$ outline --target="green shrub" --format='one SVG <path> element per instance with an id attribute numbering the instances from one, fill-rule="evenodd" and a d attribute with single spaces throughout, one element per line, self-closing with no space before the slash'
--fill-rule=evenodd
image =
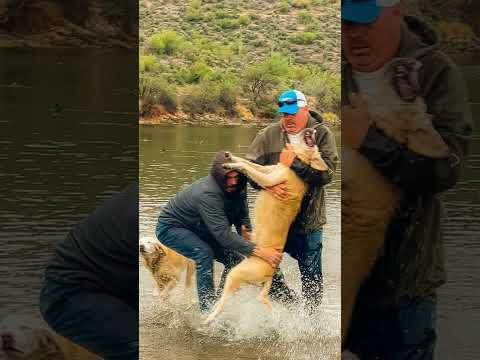
<path id="1" fill-rule="evenodd" d="M 192 0 L 186 10 L 185 16 L 186 20 L 191 21 L 198 21 L 203 20 L 204 16 L 201 7 L 201 0 Z"/>
<path id="2" fill-rule="evenodd" d="M 227 81 L 222 81 L 218 83 L 217 82 L 218 99 L 220 106 L 230 115 L 234 115 L 236 112 L 237 97 L 238 93 L 236 85 L 234 83 Z"/>
<path id="3" fill-rule="evenodd" d="M 214 12 L 214 17 L 218 19 L 230 18 L 229 17 L 229 16 L 225 10 L 221 9 L 218 10 Z"/>
<path id="4" fill-rule="evenodd" d="M 247 67 L 244 72 L 242 82 L 243 88 L 247 96 L 258 106 L 267 98 L 271 91 L 291 77 L 293 69 L 288 59 L 284 56 L 275 52 L 268 58 L 259 63 Z"/>
<path id="5" fill-rule="evenodd" d="M 169 84 L 165 79 L 153 77 L 141 74 L 139 78 L 139 93 L 140 107 L 139 111 L 141 116 L 149 116 L 153 114 L 155 105 L 160 105 L 164 106 L 166 110 L 172 112 L 177 110 L 178 105 L 175 88 Z"/>
<path id="6" fill-rule="evenodd" d="M 140 55 L 139 60 L 139 71 L 142 72 L 148 72 L 156 70 L 156 69 L 158 65 L 156 57 L 153 55 Z"/>
<path id="7" fill-rule="evenodd" d="M 332 112 L 337 114 L 340 112 L 341 88 L 340 74 L 332 74 L 327 72 L 323 72 L 307 80 L 304 87 L 305 93 L 315 97 L 319 105 L 321 112 Z"/>
<path id="8" fill-rule="evenodd" d="M 185 112 L 190 113 L 210 113 L 214 112 L 218 109 L 219 105 L 218 96 L 211 88 L 210 84 L 207 82 L 195 86 L 189 95 L 184 97 L 182 101 L 182 108 Z"/>
<path id="9" fill-rule="evenodd" d="M 174 31 L 166 30 L 152 36 L 149 40 L 149 47 L 152 52 L 158 54 L 172 55 L 178 50 L 180 49 L 185 40 L 182 36 L 178 34 Z"/>
<path id="10" fill-rule="evenodd" d="M 241 14 L 238 19 L 238 23 L 243 26 L 250 24 L 251 20 L 251 18 L 249 14 Z"/>
<path id="11" fill-rule="evenodd" d="M 298 17 L 299 21 L 301 24 L 308 25 L 315 21 L 313 15 L 306 10 L 301 10 L 300 12 L 299 10 Z"/>
<path id="12" fill-rule="evenodd" d="M 289 12 L 291 7 L 289 2 L 287 1 L 289 0 L 283 0 L 278 3 L 278 8 L 279 12 L 285 14 Z"/>
<path id="13" fill-rule="evenodd" d="M 237 19 L 223 18 L 215 21 L 215 24 L 224 30 L 229 29 L 234 29 L 239 27 L 240 25 L 239 20 Z"/>
<path id="14" fill-rule="evenodd" d="M 295 8 L 303 9 L 307 9 L 310 8 L 311 4 L 310 0 L 293 0 L 291 3 L 291 5 Z"/>
<path id="15" fill-rule="evenodd" d="M 182 109 L 188 113 L 213 113 L 221 111 L 225 112 L 230 115 L 234 115 L 236 110 L 237 96 L 237 91 L 235 83 L 227 79 L 224 79 L 216 81 L 208 81 L 202 82 L 194 87 L 189 95 L 182 100 Z"/>
<path id="16" fill-rule="evenodd" d="M 188 79 L 187 80 L 188 83 L 198 83 L 202 81 L 205 81 L 210 79 L 214 73 L 213 69 L 207 64 L 203 61 L 199 60 L 192 65 L 190 69 L 190 75 Z"/>
<path id="17" fill-rule="evenodd" d="M 302 45 L 306 45 L 311 44 L 317 39 L 317 34 L 312 32 L 298 32 L 289 37 L 290 41 L 296 44 Z"/>

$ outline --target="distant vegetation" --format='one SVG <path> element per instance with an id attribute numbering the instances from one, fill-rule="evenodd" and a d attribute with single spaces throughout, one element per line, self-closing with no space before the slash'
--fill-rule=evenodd
<path id="1" fill-rule="evenodd" d="M 270 118 L 275 116 L 276 98 L 281 91 L 293 87 L 300 89 L 310 98 L 315 108 L 323 112 L 338 113 L 340 100 L 339 0 L 279 0 L 267 2 L 256 0 L 235 1 L 193 0 L 189 2 L 177 1 L 153 1 L 141 0 L 140 5 L 140 31 L 141 51 L 139 64 L 140 74 L 140 112 L 143 117 L 155 116 L 159 112 L 174 112 L 178 110 L 188 113 L 213 113 L 225 116 L 242 116 L 246 113 L 257 117 Z"/>

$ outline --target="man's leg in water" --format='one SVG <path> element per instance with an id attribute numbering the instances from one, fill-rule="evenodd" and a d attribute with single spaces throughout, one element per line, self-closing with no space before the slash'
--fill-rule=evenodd
<path id="1" fill-rule="evenodd" d="M 156 233 L 157 237 L 161 243 L 174 250 L 186 257 L 192 259 L 196 265 L 197 293 L 198 293 L 200 310 L 205 313 L 210 309 L 215 299 L 214 280 L 213 275 L 214 253 L 210 245 L 194 233 L 187 229 L 161 225 L 157 225 Z"/>
<path id="2" fill-rule="evenodd" d="M 105 293 L 95 292 L 91 290 L 84 290 L 79 287 L 75 288 L 47 280 L 41 294 L 40 301 L 40 310 L 45 320 L 54 331 L 64 337 L 82 346 L 92 352 L 108 360 L 137 360 L 139 355 L 138 314 L 138 307 L 134 308 L 118 298 Z"/>

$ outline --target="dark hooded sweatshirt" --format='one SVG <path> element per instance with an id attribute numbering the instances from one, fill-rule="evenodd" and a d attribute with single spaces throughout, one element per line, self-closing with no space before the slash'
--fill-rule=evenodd
<path id="1" fill-rule="evenodd" d="M 452 187 L 458 180 L 467 152 L 469 139 L 472 131 L 471 116 L 467 103 L 464 84 L 457 68 L 447 56 L 437 49 L 438 41 L 435 32 L 422 22 L 412 17 L 406 17 L 403 25 L 401 41 L 396 57 L 413 57 L 423 65 L 419 70 L 419 95 L 423 97 L 427 105 L 427 112 L 433 116 L 432 123 L 450 149 L 450 156 L 442 159 L 434 159 L 419 155 L 385 135 L 381 130 L 371 127 L 358 150 L 382 173 L 403 191 L 404 197 L 402 204 L 388 229 L 383 255 L 378 262 L 369 281 L 365 285 L 362 291 L 367 303 L 394 303 L 403 297 L 435 297 L 435 288 L 445 282 L 445 270 L 441 228 L 442 205 L 438 194 Z M 349 104 L 349 94 L 358 90 L 353 78 L 351 65 L 345 62 L 342 66 L 342 105 Z"/>
<path id="2" fill-rule="evenodd" d="M 138 309 L 138 236 L 139 230 L 138 183 L 135 183 L 113 197 L 97 208 L 83 221 L 73 228 L 65 239 L 57 244 L 54 255 L 47 267 L 45 274 L 46 279 L 65 285 L 65 289 L 81 289 L 108 293 L 123 300 L 135 309 Z"/>
<path id="3" fill-rule="evenodd" d="M 224 152 L 219 152 L 213 160 L 210 175 L 196 181 L 178 194 L 167 203 L 160 213 L 158 220 L 159 224 L 174 226 L 188 229 L 207 241 L 214 240 L 221 246 L 248 256 L 252 253 L 254 245 L 230 229 L 233 224 L 239 234 L 242 224 L 251 229 L 247 202 L 246 187 L 246 179 L 242 174 L 236 192 L 229 194 L 224 191 L 226 179 L 227 170 L 221 166 L 226 162 Z"/>

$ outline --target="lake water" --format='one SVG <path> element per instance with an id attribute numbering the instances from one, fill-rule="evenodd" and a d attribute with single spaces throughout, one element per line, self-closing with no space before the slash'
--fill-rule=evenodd
<path id="1" fill-rule="evenodd" d="M 480 359 L 480 346 L 478 332 L 478 325 L 480 321 L 480 221 L 480 128 L 480 66 L 468 64 L 478 64 L 478 56 L 476 59 L 468 58 L 458 59 L 459 63 L 467 64 L 461 66 L 466 79 L 470 96 L 470 103 L 473 115 L 475 129 L 472 139 L 470 155 L 466 162 L 463 176 L 455 188 L 449 191 L 444 195 L 446 216 L 444 225 L 447 267 L 447 283 L 439 289 L 438 325 L 439 335 L 436 357 L 441 360 L 462 359 Z"/>
<path id="2" fill-rule="evenodd" d="M 311 319 L 300 311 L 293 312 L 276 305 L 271 315 L 254 299 L 259 290 L 254 288 L 245 288 L 225 310 L 226 320 L 216 327 L 202 327 L 196 304 L 187 310 L 191 301 L 196 299 L 196 293 L 185 294 L 184 287 L 177 288 L 170 303 L 161 303 L 154 292 L 150 274 L 142 267 L 140 271 L 140 347 L 142 360 L 165 358 L 182 360 L 193 359 L 276 359 L 281 360 L 338 359 L 340 339 L 340 170 L 338 170 L 334 182 L 327 187 L 328 223 L 325 228 L 323 259 L 325 279 L 325 294 L 321 310 Z M 242 156 L 260 128 L 250 127 L 205 128 L 178 126 L 140 126 L 140 236 L 154 236 L 154 229 L 160 208 L 178 191 L 195 180 L 207 174 L 214 153 L 222 148 Z M 288 282 L 295 290 L 300 291 L 299 273 L 296 264 L 289 256 L 285 256 L 281 266 Z M 217 263 L 216 270 L 217 278 L 222 267 Z M 252 190 L 250 204 L 255 194 Z"/>
<path id="3" fill-rule="evenodd" d="M 138 176 L 138 139 L 136 110 L 138 103 L 133 96 L 139 84 L 131 74 L 136 72 L 136 53 L 110 50 L 0 49 L 0 185 L 0 241 L 2 245 L 0 256 L 0 318 L 9 313 L 20 313 L 36 314 L 39 291 L 45 266 L 57 241 L 62 240 L 73 225 L 81 220 L 112 193 L 120 190 Z"/>

